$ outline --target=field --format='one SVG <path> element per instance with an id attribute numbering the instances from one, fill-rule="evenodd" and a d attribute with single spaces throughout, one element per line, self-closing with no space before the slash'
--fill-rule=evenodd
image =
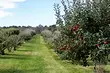
<path id="1" fill-rule="evenodd" d="M 25 43 L 21 46 L 18 49 L 18 50 L 11 53 L 7 53 L 7 55 L 0 55 L 0 73 L 93 73 L 92 67 L 83 67 L 78 65 L 74 65 L 69 62 L 60 60 L 60 59 L 53 50 L 47 47 L 45 42 L 44 41 L 43 37 L 39 35 L 35 36 L 29 41 Z"/>

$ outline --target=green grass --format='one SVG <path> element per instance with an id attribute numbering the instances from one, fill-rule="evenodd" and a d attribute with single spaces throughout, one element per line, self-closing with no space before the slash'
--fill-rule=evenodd
<path id="1" fill-rule="evenodd" d="M 44 58 L 40 56 L 39 53 L 40 49 L 39 45 L 41 44 L 37 43 L 41 41 L 37 40 L 38 39 L 40 38 L 38 37 L 34 37 L 31 41 L 27 42 L 18 48 L 18 50 L 12 53 L 7 54 L 9 55 L 0 56 L 0 73 L 44 73 L 45 71 L 45 63 L 43 59 Z"/>
<path id="2" fill-rule="evenodd" d="M 27 42 L 18 48 L 18 50 L 16 51 L 3 56 L 1 54 L 0 57 L 0 73 L 93 73 L 93 67 L 83 67 L 79 65 L 74 65 L 67 61 L 64 61 L 60 60 L 60 59 L 55 53 L 52 49 L 49 49 L 43 39 L 44 38 L 39 35 L 35 36 L 34 35 L 33 39 Z"/>

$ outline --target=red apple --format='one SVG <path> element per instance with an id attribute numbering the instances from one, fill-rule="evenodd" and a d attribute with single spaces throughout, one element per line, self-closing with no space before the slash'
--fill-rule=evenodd
<path id="1" fill-rule="evenodd" d="M 73 27 L 73 31 L 77 31 L 79 29 L 80 25 L 78 24 Z"/>
<path id="2" fill-rule="evenodd" d="M 62 51 L 66 50 L 66 48 L 63 48 L 63 47 L 59 49 Z"/>
<path id="3" fill-rule="evenodd" d="M 95 45 L 98 47 L 101 45 L 97 44 Z"/>
<path id="4" fill-rule="evenodd" d="M 106 40 L 104 43 L 105 44 L 107 44 Z"/>

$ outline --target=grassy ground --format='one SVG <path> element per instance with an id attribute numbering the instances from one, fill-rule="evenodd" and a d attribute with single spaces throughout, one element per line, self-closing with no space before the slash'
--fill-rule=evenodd
<path id="1" fill-rule="evenodd" d="M 18 50 L 12 53 L 7 54 L 9 55 L 3 55 L 5 56 L 0 55 L 0 73 L 93 73 L 92 67 L 84 67 L 77 65 L 73 65 L 70 63 L 69 62 L 60 60 L 59 58 L 52 49 L 48 49 L 43 39 L 39 34 L 38 36 L 36 36 L 31 40 L 28 42 L 27 42 L 18 48 Z"/>

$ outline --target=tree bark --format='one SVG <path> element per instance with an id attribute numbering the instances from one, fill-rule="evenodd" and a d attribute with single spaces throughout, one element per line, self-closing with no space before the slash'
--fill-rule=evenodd
<path id="1" fill-rule="evenodd" d="M 14 51 L 16 51 L 16 47 L 14 47 Z"/>
<path id="2" fill-rule="evenodd" d="M 104 73 L 104 65 L 100 64 L 96 64 L 96 62 L 94 68 L 94 73 Z"/>
<path id="3" fill-rule="evenodd" d="M 1 50 L 0 53 L 1 55 L 5 55 L 5 54 L 4 50 Z"/>

